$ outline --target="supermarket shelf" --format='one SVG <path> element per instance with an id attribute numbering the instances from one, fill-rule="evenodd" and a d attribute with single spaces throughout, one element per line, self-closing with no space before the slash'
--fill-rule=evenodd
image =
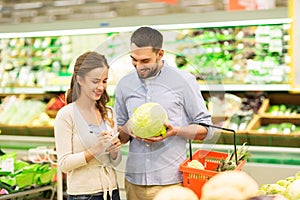
<path id="1" fill-rule="evenodd" d="M 291 89 L 291 85 L 287 84 L 204 84 L 200 83 L 200 87 L 201 91 L 254 91 L 258 91 L 256 90 L 263 91 L 290 91 Z M 0 89 L 0 94 L 44 94 L 48 92 L 63 92 L 67 90 L 69 86 L 46 86 L 48 87 L 38 88 L 21 88 L 15 87 L 17 88 L 9 87 L 4 87 Z M 112 93 L 112 92 L 114 88 L 111 88 L 110 93 Z"/>
<path id="2" fill-rule="evenodd" d="M 51 200 L 54 199 L 55 192 L 55 188 L 52 186 L 42 186 L 44 187 L 40 187 L 23 191 L 22 192 L 12 193 L 14 194 L 1 195 L 0 198 L 2 200 L 7 199 L 5 200 L 12 199 L 19 199 L 17 198 L 24 199 L 20 197 L 29 197 L 29 195 L 35 194 L 46 191 L 51 191 L 51 195 L 49 199 Z"/>
<path id="3" fill-rule="evenodd" d="M 46 87 L 29 87 L 31 88 L 25 87 L 3 87 L 0 89 L 0 93 L 3 94 L 43 94 L 47 92 L 58 92 L 67 91 L 65 90 L 69 87 L 67 86 L 48 86 Z"/>
<path id="4" fill-rule="evenodd" d="M 287 84 L 200 84 L 200 87 L 201 91 L 244 91 L 278 91 L 288 91 L 291 89 L 291 85 Z"/>
<path id="5" fill-rule="evenodd" d="M 26 88 L 10 87 L 2 87 L 0 91 L 0 93 L 7 94 L 25 94 L 23 93 L 30 94 L 43 94 L 45 92 L 43 88 L 36 87 L 30 88 Z"/>
<path id="6" fill-rule="evenodd" d="M 55 144 L 55 142 L 54 137 L 48 137 L 28 136 L 22 136 L 4 135 L 0 135 L 0 145 L 1 149 L 13 149 L 28 150 L 26 149 L 34 148 L 40 146 L 54 146 Z"/>

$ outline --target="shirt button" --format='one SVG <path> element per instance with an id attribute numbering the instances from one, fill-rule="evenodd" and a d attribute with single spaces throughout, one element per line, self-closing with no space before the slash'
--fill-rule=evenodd
<path id="1" fill-rule="evenodd" d="M 146 144 L 146 147 L 150 147 L 150 145 L 148 144 Z"/>

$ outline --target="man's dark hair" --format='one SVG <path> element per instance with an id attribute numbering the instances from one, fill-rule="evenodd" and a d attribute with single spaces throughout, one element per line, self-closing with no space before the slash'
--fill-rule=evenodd
<path id="1" fill-rule="evenodd" d="M 141 27 L 136 30 L 133 33 L 131 37 L 131 44 L 133 43 L 138 47 L 147 47 L 151 46 L 155 52 L 157 52 L 162 48 L 163 40 L 163 36 L 158 30 L 148 27 Z"/>

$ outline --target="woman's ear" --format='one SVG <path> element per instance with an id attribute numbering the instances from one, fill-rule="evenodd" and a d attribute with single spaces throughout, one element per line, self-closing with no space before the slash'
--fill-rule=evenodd
<path id="1" fill-rule="evenodd" d="M 78 75 L 76 75 L 76 79 L 79 85 L 83 84 L 82 83 L 82 78 Z"/>

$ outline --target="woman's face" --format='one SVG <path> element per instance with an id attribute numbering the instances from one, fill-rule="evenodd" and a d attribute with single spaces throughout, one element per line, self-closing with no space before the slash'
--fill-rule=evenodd
<path id="1" fill-rule="evenodd" d="M 106 67 L 102 68 L 98 68 L 94 69 L 89 72 L 88 72 L 84 78 L 80 77 L 79 78 L 79 82 L 81 86 L 81 96 L 83 95 L 92 100 L 96 100 L 95 101 L 100 99 L 104 91 L 106 90 L 107 86 L 108 72 L 108 68 Z"/>

